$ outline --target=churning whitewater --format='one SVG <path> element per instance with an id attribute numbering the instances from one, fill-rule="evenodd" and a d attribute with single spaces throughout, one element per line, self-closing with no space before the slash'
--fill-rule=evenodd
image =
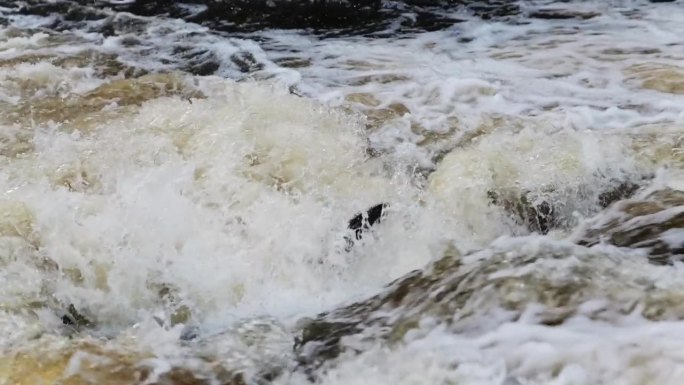
<path id="1" fill-rule="evenodd" d="M 112 384 L 182 385 L 294 384 L 679 385 L 684 375 L 684 15 L 683 1 L 367 2 L 335 1 L 333 18 L 315 19 L 329 5 L 274 1 L 272 5 L 201 1 L 164 6 L 153 2 L 0 1 L 0 385 Z"/>

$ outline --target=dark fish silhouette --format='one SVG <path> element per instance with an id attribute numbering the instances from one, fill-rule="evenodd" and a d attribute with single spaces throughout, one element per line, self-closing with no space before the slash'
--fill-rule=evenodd
<path id="1" fill-rule="evenodd" d="M 61 318 L 62 323 L 71 327 L 80 329 L 81 328 L 90 327 L 94 326 L 94 322 L 93 322 L 79 312 L 73 304 L 69 304 L 67 311 L 67 314 L 63 315 Z"/>
<path id="2" fill-rule="evenodd" d="M 367 232 L 374 224 L 381 222 L 390 204 L 382 203 L 374 206 L 364 212 L 358 214 L 351 219 L 348 223 L 348 229 L 353 230 L 355 240 L 361 240 L 364 232 Z M 350 236 L 345 236 L 346 245 L 345 247 L 345 251 L 350 252 L 354 245 L 354 239 Z"/>

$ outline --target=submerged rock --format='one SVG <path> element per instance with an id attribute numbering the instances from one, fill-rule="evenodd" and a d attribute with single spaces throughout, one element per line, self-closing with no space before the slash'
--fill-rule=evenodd
<path id="1" fill-rule="evenodd" d="M 517 14 L 520 10 L 514 2 L 492 0 L 480 1 L 458 0 L 406 0 L 392 3 L 376 0 L 319 0 L 315 1 L 303 0 L 278 0 L 274 1 L 256 0 L 224 0 L 202 2 L 208 7 L 205 12 L 195 15 L 191 20 L 219 29 L 239 31 L 254 31 L 265 28 L 308 29 L 327 34 L 337 35 L 341 34 L 392 33 L 427 31 L 434 31 L 450 27 L 462 20 L 452 16 L 454 10 L 463 8 L 475 15 L 486 19 L 504 17 Z"/>
<path id="2" fill-rule="evenodd" d="M 546 234 L 550 230 L 558 225 L 559 218 L 554 212 L 554 206 L 546 200 L 532 198 L 530 193 L 526 192 L 521 194 L 502 193 L 498 193 L 494 191 L 488 191 L 487 195 L 492 204 L 500 206 L 513 217 L 514 221 L 524 226 L 531 232 L 536 232 L 542 234 Z"/>
<path id="3" fill-rule="evenodd" d="M 573 224 L 574 218 L 569 218 L 561 212 L 562 202 L 558 202 L 553 193 L 535 193 L 528 191 L 521 192 L 517 191 L 496 191 L 491 190 L 486 193 L 491 204 L 502 207 L 511 217 L 517 223 L 527 228 L 530 232 L 544 234 L 556 228 L 566 228 Z M 617 201 L 631 197 L 641 186 L 635 182 L 630 180 L 624 181 L 614 181 L 596 195 L 591 193 L 593 189 L 583 186 L 577 188 L 575 200 L 588 200 L 595 203 L 595 208 L 605 208 Z"/>
<path id="4" fill-rule="evenodd" d="M 450 251 L 423 270 L 410 273 L 392 283 L 378 295 L 322 314 L 306 323 L 295 346 L 300 369 L 311 374 L 320 367 L 334 365 L 334 359 L 342 354 L 352 354 L 363 351 L 366 346 L 381 344 L 392 346 L 425 334 L 439 325 L 450 332 L 472 334 L 484 333 L 506 322 L 514 322 L 524 316 L 528 321 L 548 326 L 558 325 L 577 315 L 607 322 L 635 312 L 651 320 L 680 319 L 684 317 L 684 296 L 681 288 L 673 289 L 655 284 L 652 277 L 656 276 L 639 256 L 616 258 L 577 246 L 535 238 L 506 241 L 489 249 L 464 257 Z M 594 306 L 584 306 L 594 300 Z"/>
<path id="5" fill-rule="evenodd" d="M 422 270 L 414 271 L 393 282 L 377 295 L 321 314 L 305 323 L 295 347 L 301 369 L 311 374 L 317 368 L 330 364 L 340 355 L 363 351 L 366 344 L 401 344 L 407 336 L 420 335 L 439 325 L 454 333 L 480 333 L 506 322 L 514 321 L 523 316 L 543 325 L 555 326 L 576 315 L 607 321 L 635 312 L 650 320 L 684 319 L 684 291 L 653 280 L 661 275 L 650 270 L 662 268 L 648 264 L 637 252 L 618 257 L 602 251 L 539 237 L 498 240 L 490 248 L 462 257 L 453 249 L 448 249 L 441 258 Z M 662 263 L 684 253 L 684 192 L 665 188 L 635 199 L 620 201 L 612 206 L 583 229 L 583 236 L 572 240 L 584 246 L 590 246 L 604 240 L 615 245 L 649 250 L 651 262 Z M 584 306 L 592 301 L 601 305 Z"/>
<path id="6" fill-rule="evenodd" d="M 613 188 L 605 191 L 598 195 L 598 201 L 601 208 L 606 208 L 615 202 L 625 199 L 629 198 L 635 194 L 640 187 L 640 185 L 631 181 L 625 181 L 619 183 Z"/>
<path id="7" fill-rule="evenodd" d="M 575 239 L 580 245 L 590 246 L 602 243 L 606 243 L 621 247 L 641 249 L 648 253 L 650 262 L 657 264 L 669 264 L 684 257 L 684 191 L 677 190 L 668 188 L 651 192 L 646 195 L 632 199 L 619 202 L 584 225 L 577 234 Z"/>
<path id="8" fill-rule="evenodd" d="M 192 321 L 193 312 L 189 304 L 184 301 L 179 289 L 173 284 L 165 282 L 160 282 L 151 280 L 146 283 L 149 290 L 156 292 L 160 303 L 166 314 L 163 318 L 157 318 L 157 322 L 162 326 L 175 326 L 180 324 L 187 325 L 187 332 L 181 339 L 191 339 L 192 334 L 197 332 L 192 330 L 193 326 Z"/>
<path id="9" fill-rule="evenodd" d="M 571 10 L 561 9 L 541 9 L 531 12 L 529 16 L 532 18 L 545 19 L 555 19 L 559 20 L 568 19 L 580 19 L 587 20 L 598 16 L 601 14 L 594 12 L 584 12 Z"/>
<path id="10" fill-rule="evenodd" d="M 67 309 L 67 314 L 63 315 L 61 319 L 63 324 L 72 326 L 78 329 L 81 328 L 93 326 L 93 322 L 83 315 L 77 310 L 73 304 L 70 304 Z"/>

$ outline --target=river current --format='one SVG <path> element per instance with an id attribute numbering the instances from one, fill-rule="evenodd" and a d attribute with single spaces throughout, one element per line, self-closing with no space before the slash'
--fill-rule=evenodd
<path id="1" fill-rule="evenodd" d="M 404 9 L 398 1 L 386 6 L 414 25 L 392 19 L 364 29 L 282 29 L 272 24 L 241 30 L 229 23 L 199 20 L 206 4 L 174 5 L 174 12 L 134 12 L 115 2 L 85 5 L 56 1 L 0 2 L 0 385 L 161 384 L 296 384 L 679 385 L 684 373 L 684 172 L 684 2 L 614 1 L 519 1 L 515 13 L 485 17 L 469 6 Z M 352 216 L 385 202 L 383 218 L 357 238 L 347 227 Z M 426 14 L 437 18 L 433 28 L 420 24 Z"/>

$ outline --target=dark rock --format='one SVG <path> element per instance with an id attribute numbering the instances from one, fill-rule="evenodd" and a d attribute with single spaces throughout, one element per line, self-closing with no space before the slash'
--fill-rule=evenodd
<path id="1" fill-rule="evenodd" d="M 615 180 L 607 183 L 607 187 L 599 192 L 585 186 L 580 186 L 576 191 L 564 194 L 553 191 L 548 192 L 514 191 L 488 191 L 487 195 L 491 204 L 502 207 L 516 223 L 527 228 L 531 232 L 546 234 L 551 230 L 558 228 L 568 228 L 575 225 L 574 219 L 568 216 L 568 210 L 561 212 L 562 201 L 564 196 L 567 200 L 582 201 L 597 201 L 596 209 L 607 207 L 616 202 L 630 197 L 642 186 L 630 180 L 622 181 Z M 586 212 L 582 215 L 594 215 L 596 210 Z M 639 182 L 644 183 L 648 177 L 644 177 Z"/>
<path id="2" fill-rule="evenodd" d="M 684 318 L 684 294 L 670 292 L 653 284 L 648 273 L 636 280 L 634 273 L 644 262 L 637 258 L 623 261 L 592 250 L 553 241 L 535 243 L 530 249 L 523 238 L 518 245 L 511 242 L 463 257 L 454 249 L 448 248 L 441 258 L 423 269 L 411 272 L 391 283 L 377 295 L 321 314 L 301 325 L 301 333 L 294 346 L 300 370 L 312 376 L 323 366 L 334 365 L 335 358 L 344 353 L 357 353 L 361 342 L 390 345 L 401 344 L 408 332 L 420 330 L 421 320 L 428 319 L 456 333 L 486 331 L 482 321 L 489 311 L 495 311 L 499 320 L 506 311 L 505 321 L 515 321 L 530 304 L 542 305 L 536 321 L 547 326 L 557 326 L 578 312 L 582 304 L 591 299 L 604 298 L 608 304 L 596 313 L 584 316 L 603 318 L 611 314 L 618 316 L 638 311 L 646 318 L 654 320 Z M 649 262 L 660 264 L 684 255 L 684 237 L 664 236 L 669 231 L 681 231 L 684 227 L 684 191 L 662 189 L 634 199 L 623 200 L 637 189 L 634 183 L 624 182 L 616 184 L 616 188 L 600 195 L 600 203 L 611 206 L 593 220 L 582 226 L 571 240 L 582 246 L 591 246 L 604 241 L 621 247 L 644 248 L 650 253 Z M 552 208 L 544 201 L 534 205 L 526 198 L 510 210 L 522 210 L 521 216 L 532 217 L 539 229 L 554 222 Z M 363 218 L 362 214 L 350 221 L 350 228 L 362 228 Z M 624 263 L 636 265 L 629 268 L 622 268 Z M 491 196 L 495 200 L 503 199 L 499 196 Z"/>
<path id="3" fill-rule="evenodd" d="M 220 61 L 213 52 L 205 49 L 188 46 L 178 46 L 173 49 L 173 55 L 179 57 L 185 63 L 183 70 L 194 75 L 203 76 L 211 75 L 220 69 Z"/>
<path id="4" fill-rule="evenodd" d="M 634 199 L 620 201 L 585 224 L 582 230 L 576 235 L 575 240 L 580 245 L 591 246 L 601 243 L 606 243 L 621 247 L 642 249 L 648 252 L 650 261 L 655 264 L 668 264 L 684 258 L 684 192 L 672 189 L 662 189 Z"/>
<path id="5" fill-rule="evenodd" d="M 6 8 L 0 14 L 0 20 L 4 20 L 8 16 L 12 14 L 27 15 L 35 15 L 45 17 L 55 15 L 59 16 L 49 28 L 58 31 L 64 31 L 79 28 L 84 28 L 84 22 L 104 19 L 108 16 L 99 9 L 90 7 L 84 7 L 76 2 L 66 1 L 44 2 L 46 1 L 31 0 L 33 1 L 0 1 L 0 7 Z"/>
<path id="6" fill-rule="evenodd" d="M 602 208 L 606 208 L 613 203 L 631 197 L 640 187 L 639 185 L 630 181 L 626 181 L 618 184 L 616 187 L 599 194 L 598 198 L 599 204 Z"/>
<path id="7" fill-rule="evenodd" d="M 96 30 L 105 28 L 107 33 L 103 32 L 103 35 L 108 36 L 139 36 L 144 34 L 148 27 L 148 22 L 144 19 L 123 13 L 124 14 L 115 14 L 109 17 L 101 23 L 93 26 L 97 29 Z"/>
<path id="8" fill-rule="evenodd" d="M 427 11 L 417 10 L 412 18 L 406 18 L 401 22 L 402 30 L 408 32 L 412 31 L 419 32 L 426 31 L 428 32 L 442 30 L 450 27 L 457 23 L 462 22 L 465 20 L 455 18 L 438 13 Z"/>
<path id="9" fill-rule="evenodd" d="M 83 315 L 77 310 L 73 304 L 70 304 L 67 309 L 67 314 L 63 315 L 61 319 L 63 324 L 70 326 L 78 330 L 80 329 L 94 326 L 94 322 L 89 319 Z"/>
<path id="10" fill-rule="evenodd" d="M 327 1 L 320 0 L 308 1 L 297 0 L 283 1 L 249 0 L 230 0 L 228 1 L 213 1 L 204 3 L 208 8 L 206 12 L 201 15 L 196 16 L 194 21 L 211 22 L 223 25 L 223 29 L 246 30 L 257 30 L 270 27 L 290 29 L 310 28 L 314 29 L 325 28 L 341 28 L 356 24 L 359 20 L 372 21 L 378 18 L 378 13 L 382 3 L 378 0 L 341 0 Z"/>
<path id="11" fill-rule="evenodd" d="M 188 325 L 183 328 L 179 337 L 181 341 L 189 341 L 196 340 L 199 336 L 200 331 L 198 327 L 193 325 L 192 326 Z"/>
<path id="12" fill-rule="evenodd" d="M 230 58 L 232 63 L 236 65 L 239 70 L 244 73 L 249 73 L 257 71 L 263 69 L 264 65 L 258 62 L 250 52 L 239 52 L 230 56 Z"/>
<path id="13" fill-rule="evenodd" d="M 473 14 L 487 20 L 491 19 L 504 18 L 516 15 L 519 13 L 519 8 L 516 1 L 509 1 L 503 0 L 499 1 L 493 0 L 495 1 L 461 1 Z"/>
<path id="14" fill-rule="evenodd" d="M 391 343 L 401 340 L 408 331 L 416 327 L 422 317 L 439 314 L 440 318 L 447 322 L 470 296 L 471 291 L 459 292 L 458 288 L 469 273 L 460 274 L 461 258 L 455 250 L 449 248 L 442 258 L 421 271 L 416 270 L 391 283 L 381 293 L 363 301 L 356 302 L 322 314 L 306 323 L 295 345 L 300 369 L 309 373 L 348 349 L 342 339 L 364 332 L 364 339 L 377 339 Z"/>
<path id="15" fill-rule="evenodd" d="M 206 76 L 214 74 L 220 68 L 220 64 L 214 61 L 203 61 L 199 63 L 194 63 L 186 66 L 182 69 L 194 75 L 201 76 Z"/>
<path id="16" fill-rule="evenodd" d="M 542 234 L 546 234 L 553 228 L 557 227 L 559 219 L 555 214 L 553 205 L 546 200 L 535 200 L 529 191 L 521 194 L 505 193 L 498 193 L 494 191 L 488 191 L 487 195 L 492 204 L 500 206 L 511 215 L 515 222 L 526 227 L 532 232 L 536 232 Z"/>
<path id="17" fill-rule="evenodd" d="M 305 68 L 311 66 L 312 62 L 310 58 L 302 57 L 286 57 L 284 58 L 280 58 L 273 61 L 279 65 L 279 66 L 287 68 Z"/>
<path id="18" fill-rule="evenodd" d="M 71 5 L 68 9 L 64 15 L 64 20 L 69 21 L 91 21 L 105 19 L 106 15 L 99 11 L 88 8 L 76 6 Z"/>
<path id="19" fill-rule="evenodd" d="M 572 244 L 534 237 L 506 241 L 481 251 L 462 257 L 453 249 L 447 249 L 441 258 L 421 270 L 411 272 L 391 283 L 377 295 L 323 313 L 304 323 L 294 348 L 300 370 L 312 376 L 335 364 L 335 358 L 342 354 L 356 354 L 366 344 L 392 346 L 403 344 L 408 333 L 417 339 L 439 325 L 446 332 L 474 334 L 489 332 L 503 322 L 514 322 L 534 304 L 534 322 L 551 327 L 562 324 L 569 318 L 581 312 L 584 317 L 606 320 L 638 312 L 648 320 L 684 319 L 684 293 L 655 285 L 651 270 L 639 275 L 645 262 L 639 258 L 623 259 Z M 648 195 L 659 206 L 684 204 L 684 192 L 667 191 Z M 679 218 L 677 223 L 665 217 L 657 228 L 681 228 L 684 223 L 681 214 L 671 213 L 670 218 Z M 597 298 L 605 299 L 605 305 L 597 310 L 582 310 L 582 304 Z M 658 239 L 655 232 L 639 232 L 640 242 Z M 641 207 L 632 207 L 643 212 L 661 213 L 649 206 Z"/>
<path id="20" fill-rule="evenodd" d="M 541 9 L 532 12 L 528 15 L 532 18 L 552 20 L 577 19 L 587 20 L 596 17 L 601 14 L 594 12 L 585 12 L 562 9 Z"/>

